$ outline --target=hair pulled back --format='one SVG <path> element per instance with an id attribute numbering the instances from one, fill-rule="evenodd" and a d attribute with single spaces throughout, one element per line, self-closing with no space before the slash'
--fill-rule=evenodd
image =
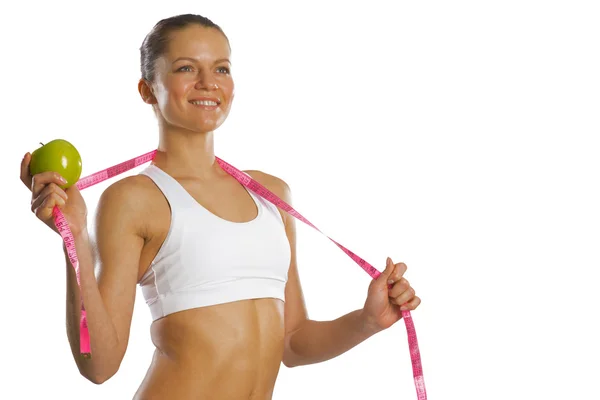
<path id="1" fill-rule="evenodd" d="M 228 38 L 220 27 L 209 19 L 200 15 L 194 14 L 183 14 L 161 20 L 155 25 L 145 38 L 140 48 L 142 78 L 153 83 L 155 76 L 155 61 L 164 54 L 167 50 L 171 33 L 189 26 L 195 24 L 203 27 L 216 29 L 224 35 L 228 41 Z"/>

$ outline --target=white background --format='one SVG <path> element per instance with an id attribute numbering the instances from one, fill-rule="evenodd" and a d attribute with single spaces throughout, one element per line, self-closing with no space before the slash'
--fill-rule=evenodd
<path id="1" fill-rule="evenodd" d="M 429 399 L 600 399 L 597 379 L 600 372 L 598 268 L 600 264 L 599 157 L 600 30 L 598 6 L 592 1 L 523 1 L 333 2 L 122 1 L 118 2 L 3 2 L 0 10 L 2 133 L 5 154 L 0 160 L 6 179 L 2 193 L 1 356 L 0 399 L 131 399 L 147 370 L 153 349 L 149 334 L 150 314 L 138 289 L 128 352 L 117 375 L 99 387 L 80 377 L 71 354 L 65 330 L 65 269 L 60 239 L 36 219 L 29 209 L 30 194 L 17 178 L 21 157 L 40 143 L 63 137 L 79 147 L 85 176 L 156 148 L 158 138 L 154 113 L 138 98 L 139 45 L 157 20 L 185 12 L 204 14 L 222 27 L 231 40 L 236 97 L 229 119 L 216 134 L 216 154 L 240 169 L 259 169 L 283 178 L 292 188 L 295 208 L 324 232 L 382 270 L 387 256 L 408 265 L 407 277 L 424 302 L 413 314 L 419 341 Z M 345 398 L 416 399 L 404 325 L 402 321 L 341 356 L 321 364 L 280 370 L 274 400 Z M 298 262 L 311 319 L 330 320 L 363 306 L 370 277 L 322 234 L 298 221 Z M 114 179 L 84 191 L 91 215 L 99 195 Z"/>

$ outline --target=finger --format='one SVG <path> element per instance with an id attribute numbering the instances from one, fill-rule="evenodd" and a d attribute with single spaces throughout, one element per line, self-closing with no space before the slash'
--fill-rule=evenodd
<path id="1" fill-rule="evenodd" d="M 389 278 L 390 275 L 393 271 L 394 266 L 392 261 L 389 257 L 387 258 L 386 267 L 385 269 L 377 280 L 385 282 L 387 278 Z"/>
<path id="2" fill-rule="evenodd" d="M 400 307 L 401 310 L 414 310 L 420 305 L 421 301 L 421 300 L 419 297 L 415 296 L 414 298 L 405 304 Z"/>
<path id="3" fill-rule="evenodd" d="M 57 185 L 64 185 L 67 181 L 59 174 L 52 171 L 48 171 L 46 172 L 40 173 L 33 176 L 31 189 L 33 194 L 33 197 L 37 197 L 44 187 L 50 183 L 54 183 Z"/>
<path id="4" fill-rule="evenodd" d="M 410 285 L 408 281 L 404 278 L 401 278 L 399 281 L 395 282 L 389 292 L 389 297 L 396 298 L 407 290 L 409 289 Z"/>
<path id="5" fill-rule="evenodd" d="M 385 290 L 385 286 L 388 278 L 392 272 L 394 267 L 392 260 L 388 257 L 386 261 L 386 267 L 376 279 L 372 281 L 369 285 L 370 291 L 372 287 L 376 291 Z M 389 284 L 387 288 L 392 288 Z"/>
<path id="6" fill-rule="evenodd" d="M 59 186 L 54 183 L 51 183 L 46 186 L 43 189 L 40 193 L 32 202 L 31 209 L 33 211 L 39 207 L 51 193 L 55 193 L 59 195 L 65 202 L 68 200 L 68 196 L 65 191 L 60 188 Z"/>
<path id="7" fill-rule="evenodd" d="M 407 268 L 406 264 L 402 263 L 397 263 L 399 264 L 395 264 L 395 267 L 392 273 L 388 279 L 388 284 L 393 284 L 401 279 L 404 273 L 406 272 Z"/>
<path id="8" fill-rule="evenodd" d="M 24 156 L 21 162 L 21 167 L 20 178 L 27 188 L 31 190 L 32 184 L 32 177 L 29 170 L 29 166 L 31 158 L 31 155 L 28 151 Z"/>
<path id="9" fill-rule="evenodd" d="M 54 207 L 57 206 L 61 209 L 65 203 L 63 199 L 59 195 L 55 193 L 50 193 L 43 201 L 40 206 L 35 209 L 34 211 L 37 217 L 42 220 L 45 221 L 51 218 Z"/>
<path id="10" fill-rule="evenodd" d="M 415 290 L 411 287 L 410 287 L 394 299 L 394 303 L 395 303 L 400 306 L 404 305 L 406 303 L 411 301 L 415 296 Z"/>

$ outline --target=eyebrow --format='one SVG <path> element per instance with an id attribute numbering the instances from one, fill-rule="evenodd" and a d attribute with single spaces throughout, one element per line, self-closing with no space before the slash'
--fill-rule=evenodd
<path id="1" fill-rule="evenodd" d="M 199 60 L 189 57 L 180 57 L 173 61 L 173 63 L 175 63 L 182 60 L 186 60 L 194 62 L 196 62 Z M 223 62 L 227 62 L 227 63 L 231 64 L 230 60 L 227 58 L 223 58 L 219 59 L 214 62 L 215 64 Z"/>

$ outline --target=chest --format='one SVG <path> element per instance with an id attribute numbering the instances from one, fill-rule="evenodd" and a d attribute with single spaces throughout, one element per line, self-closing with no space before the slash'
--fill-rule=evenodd
<path id="1" fill-rule="evenodd" d="M 237 231 L 238 226 L 240 231 L 247 224 L 259 217 L 258 195 L 256 200 L 251 196 L 247 189 L 233 178 L 210 185 L 193 182 L 180 181 L 181 186 L 185 191 L 184 195 L 196 206 L 198 212 L 210 214 L 211 219 L 226 226 L 230 226 L 232 230 Z M 169 234 L 172 222 L 171 206 L 161 191 L 157 188 L 148 199 L 147 203 L 146 242 L 143 248 L 139 268 L 139 277 L 143 276 L 163 245 Z M 214 246 L 198 237 L 198 250 L 201 251 L 204 246 Z M 190 214 L 190 218 L 186 222 L 192 224 L 198 221 Z M 208 241 L 221 240 L 213 235 L 207 237 Z M 279 215 L 284 216 L 280 210 Z"/>

